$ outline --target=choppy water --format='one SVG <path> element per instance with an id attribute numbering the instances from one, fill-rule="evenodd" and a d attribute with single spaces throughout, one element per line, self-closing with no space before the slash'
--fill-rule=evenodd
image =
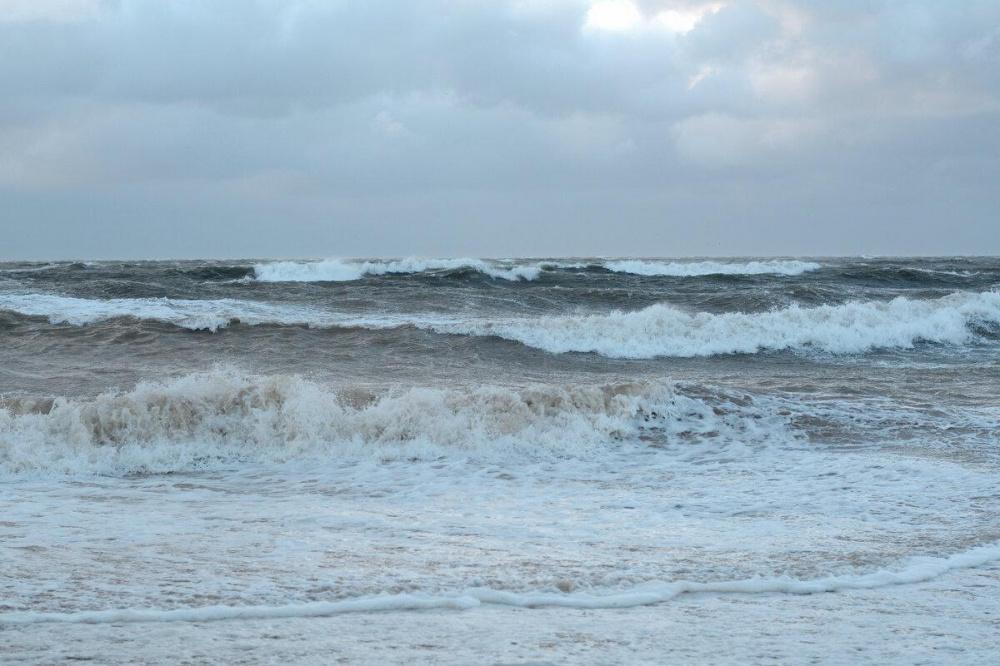
<path id="1" fill-rule="evenodd" d="M 1000 258 L 643 260 L 582 258 L 551 260 L 394 260 L 0 263 L 0 651 L 29 663 L 48 663 L 54 637 L 69 637 L 59 655 L 125 663 L 183 654 L 190 662 L 271 663 L 279 658 L 327 664 L 331 653 L 362 660 L 504 661 L 586 659 L 602 662 L 821 660 L 911 663 L 919 659 L 979 664 L 995 651 L 1000 607 Z M 330 631 L 367 636 L 381 626 L 384 640 L 367 645 L 317 637 Z M 650 638 L 658 625 L 699 636 L 682 645 Z M 236 658 L 217 649 L 226 635 L 253 647 Z M 472 625 L 485 639 L 477 653 L 462 636 Z M 767 640 L 774 621 L 790 628 L 787 640 Z"/>

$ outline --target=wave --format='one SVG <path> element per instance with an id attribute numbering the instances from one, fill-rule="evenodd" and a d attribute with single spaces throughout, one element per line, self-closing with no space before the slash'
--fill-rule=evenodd
<path id="1" fill-rule="evenodd" d="M 457 454 L 503 459 L 510 456 L 583 455 L 649 431 L 663 438 L 682 438 L 684 442 L 710 441 L 714 444 L 760 442 L 784 434 L 782 419 L 738 396 L 692 396 L 664 383 L 628 382 L 600 385 L 537 385 L 520 388 L 485 386 L 446 388 L 413 387 L 377 393 L 361 388 L 332 388 L 294 375 L 248 376 L 231 369 L 221 368 L 168 380 L 143 382 L 128 392 L 107 392 L 92 398 L 20 399 L 0 402 L 0 470 L 7 474 L 108 475 L 189 471 L 243 462 L 279 463 L 300 459 L 425 459 Z"/>
<path id="2" fill-rule="evenodd" d="M 836 354 L 860 353 L 875 349 L 912 348 L 918 341 L 958 345 L 971 342 L 977 336 L 972 327 L 990 327 L 1000 323 L 1000 292 L 982 293 L 957 293 L 937 299 L 913 300 L 901 296 L 886 302 L 858 301 L 807 308 L 796 306 L 760 313 L 692 313 L 664 304 L 656 304 L 639 311 L 557 316 L 426 326 L 432 330 L 445 333 L 500 337 L 553 353 L 594 352 L 611 358 L 644 359 L 659 357 L 691 357 L 766 351 L 813 349 Z"/>
<path id="3" fill-rule="evenodd" d="M 215 282 L 232 283 L 249 282 L 253 279 L 254 271 L 252 267 L 240 265 L 211 265 L 189 268 L 173 269 L 176 273 L 192 279 L 207 282 Z"/>
<path id="4" fill-rule="evenodd" d="M 438 271 L 472 270 L 493 278 L 513 281 L 538 279 L 544 269 L 604 269 L 612 272 L 651 276 L 759 275 L 765 274 L 796 275 L 822 268 L 819 263 L 794 260 L 778 260 L 739 262 L 702 261 L 698 262 L 665 262 L 642 260 L 596 260 L 584 263 L 578 262 L 544 261 L 531 264 L 516 264 L 509 261 L 500 262 L 466 258 L 448 259 L 425 259 L 412 257 L 393 261 L 349 261 L 334 259 L 310 262 L 295 262 L 287 261 L 258 264 L 253 268 L 256 279 L 263 282 L 332 282 L 357 280 L 364 277 L 391 274 L 411 274 Z"/>
<path id="5" fill-rule="evenodd" d="M 674 276 L 679 277 L 721 275 L 755 275 L 772 274 L 793 276 L 820 269 L 822 267 L 819 263 L 794 260 L 780 260 L 737 262 L 702 261 L 696 262 L 665 262 L 641 260 L 621 260 L 605 262 L 604 266 L 607 270 L 644 276 Z"/>
<path id="6" fill-rule="evenodd" d="M 165 323 L 191 330 L 217 331 L 232 324 L 294 326 L 380 330 L 411 327 L 443 334 L 502 338 L 553 353 L 592 352 L 611 358 L 646 359 L 661 357 L 691 357 L 787 350 L 816 350 L 833 354 L 854 354 L 879 349 L 910 349 L 920 342 L 960 345 L 995 337 L 1000 321 L 1000 291 L 980 292 L 958 292 L 936 299 L 911 299 L 901 296 L 888 301 L 852 301 L 838 305 L 796 306 L 763 312 L 693 313 L 665 304 L 655 304 L 639 311 L 615 311 L 604 314 L 551 315 L 502 319 L 457 317 L 445 315 L 376 314 L 360 316 L 327 312 L 303 306 L 283 306 L 233 299 L 199 300 L 169 299 L 85 299 L 44 294 L 0 294 L 0 309 L 77 326 L 124 317 Z"/>
<path id="7" fill-rule="evenodd" d="M 68 324 L 80 326 L 116 318 L 130 318 L 166 323 L 185 329 L 215 331 L 236 322 L 252 325 L 270 324 L 287 325 L 307 325 L 325 321 L 322 313 L 310 309 L 291 306 L 277 306 L 259 302 L 232 299 L 196 300 L 160 298 L 144 298 L 88 299 L 47 294 L 0 294 L 0 309 L 28 316 L 46 317 L 52 324 Z"/>
<path id="8" fill-rule="evenodd" d="M 41 272 L 79 266 L 82 267 L 82 264 L 52 263 L 47 263 L 49 264 L 20 266 L 12 267 L 0 268 L 0 273 L 15 273 L 13 274 Z"/>
<path id="9" fill-rule="evenodd" d="M 500 265 L 477 259 L 424 259 L 412 257 L 400 260 L 352 262 L 334 259 L 312 262 L 275 262 L 255 265 L 253 270 L 257 280 L 263 282 L 333 282 L 358 280 L 366 276 L 377 276 L 391 274 L 408 274 L 438 271 L 472 270 L 493 278 L 513 281 L 538 279 L 544 265 Z"/>
<path id="10" fill-rule="evenodd" d="M 0 625 L 54 623 L 191 622 L 243 619 L 268 619 L 321 617 L 347 613 L 439 609 L 465 610 L 488 605 L 529 608 L 618 609 L 661 604 L 685 594 L 779 594 L 802 595 L 872 589 L 927 582 L 953 571 L 974 568 L 1000 560 L 1000 543 L 989 543 L 945 557 L 914 557 L 903 568 L 880 570 L 864 574 L 832 576 L 802 580 L 784 577 L 705 582 L 685 580 L 649 582 L 631 589 L 606 592 L 563 592 L 549 591 L 521 592 L 484 588 L 472 588 L 449 594 L 390 594 L 275 606 L 262 605 L 228 606 L 219 605 L 165 610 L 155 609 L 119 609 L 71 612 L 49 612 L 17 611 L 0 613 Z"/>
<path id="11" fill-rule="evenodd" d="M 967 270 L 957 271 L 941 269 L 910 268 L 911 271 L 923 274 L 934 275 L 942 275 L 952 277 L 959 277 L 963 278 L 974 277 L 982 274 L 982 271 L 973 271 Z"/>

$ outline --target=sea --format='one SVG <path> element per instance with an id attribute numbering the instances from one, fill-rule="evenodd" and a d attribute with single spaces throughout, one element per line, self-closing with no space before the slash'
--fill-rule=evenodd
<path id="1" fill-rule="evenodd" d="M 0 664 L 333 664 L 337 663 L 598 664 L 980 664 L 1000 662 L 1000 258 L 581 258 L 0 262 Z"/>

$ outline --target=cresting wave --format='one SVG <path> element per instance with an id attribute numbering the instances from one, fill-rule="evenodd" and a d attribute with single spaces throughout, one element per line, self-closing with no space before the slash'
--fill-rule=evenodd
<path id="1" fill-rule="evenodd" d="M 611 358 L 644 359 L 659 357 L 692 357 L 791 349 L 814 349 L 836 354 L 858 353 L 881 348 L 912 348 L 918 341 L 958 345 L 972 342 L 976 336 L 969 325 L 997 325 L 1000 321 L 1000 292 L 969 293 L 961 292 L 937 299 L 917 300 L 900 297 L 884 302 L 865 301 L 805 308 L 793 306 L 784 309 L 755 313 L 691 313 L 660 303 L 638 311 L 556 316 L 500 321 L 470 322 L 426 327 L 439 332 L 500 337 L 553 353 L 594 352 Z"/>
<path id="2" fill-rule="evenodd" d="M 412 257 L 393 261 L 370 261 L 356 262 L 334 259 L 312 262 L 299 262 L 285 261 L 254 265 L 254 272 L 256 279 L 263 282 L 333 282 L 358 280 L 366 276 L 376 276 L 390 274 L 410 274 L 434 271 L 451 271 L 465 269 L 479 272 L 492 278 L 512 281 L 537 279 L 542 270 L 542 264 L 504 266 L 478 259 L 461 258 L 451 259 L 424 259 Z"/>
<path id="3" fill-rule="evenodd" d="M 52 623 L 191 622 L 224 620 L 322 617 L 346 613 L 438 609 L 464 610 L 489 605 L 535 608 L 620 609 L 664 603 L 684 594 L 781 594 L 804 595 L 855 590 L 868 590 L 930 581 L 951 571 L 979 567 L 1000 559 L 1000 543 L 989 543 L 946 557 L 916 557 L 899 570 L 881 570 L 865 574 L 833 576 L 808 580 L 785 578 L 763 578 L 709 582 L 683 580 L 673 581 L 653 581 L 631 589 L 604 593 L 582 592 L 517 592 L 485 588 L 472 588 L 450 594 L 391 594 L 279 606 L 250 605 L 246 606 L 209 606 L 166 610 L 152 609 L 114 609 L 64 613 L 23 611 L 0 613 L 0 625 Z"/>
<path id="4" fill-rule="evenodd" d="M 81 326 L 107 320 L 126 317 L 142 320 L 157 321 L 192 330 L 216 331 L 237 321 L 249 325 L 271 324 L 286 325 L 303 325 L 322 320 L 321 314 L 308 309 L 291 306 L 275 306 L 259 302 L 231 299 L 198 300 L 161 298 L 117 299 L 88 299 L 38 293 L 32 294 L 0 294 L 0 309 L 24 315 L 46 317 L 51 323 Z"/>
<path id="5" fill-rule="evenodd" d="M 413 257 L 394 261 L 351 261 L 336 259 L 308 262 L 285 261 L 257 264 L 253 268 L 256 279 L 263 282 L 331 282 L 359 280 L 366 276 L 376 276 L 390 274 L 412 274 L 438 271 L 473 270 L 492 278 L 512 281 L 537 279 L 545 269 L 584 269 L 590 267 L 603 268 L 612 272 L 649 276 L 691 277 L 713 275 L 797 275 L 822 268 L 819 263 L 794 260 L 774 260 L 745 262 L 621 260 L 578 262 L 544 261 L 532 264 L 519 264 L 467 258 L 445 259 L 427 259 Z"/>
<path id="6" fill-rule="evenodd" d="M 455 454 L 496 459 L 521 456 L 585 455 L 647 431 L 664 438 L 681 437 L 686 443 L 702 439 L 721 445 L 727 442 L 754 443 L 785 435 L 783 417 L 773 416 L 741 399 L 689 397 L 668 384 L 633 382 L 592 386 L 540 385 L 517 389 L 490 385 L 449 389 L 416 387 L 376 393 L 366 389 L 335 389 L 295 376 L 248 376 L 222 368 L 169 380 L 144 382 L 127 392 L 108 392 L 91 399 L 25 399 L 0 401 L 0 471 L 9 475 L 111 475 L 188 471 L 244 462 L 279 463 L 295 460 L 426 459 Z"/>
<path id="7" fill-rule="evenodd" d="M 409 326 L 444 334 L 503 338 L 553 353 L 592 352 L 613 358 L 644 359 L 659 357 L 692 357 L 765 351 L 813 349 L 834 354 L 860 353 L 877 349 L 908 349 L 920 342 L 961 345 L 981 339 L 974 327 L 995 328 L 1000 322 L 1000 291 L 980 292 L 958 292 L 936 299 L 911 299 L 901 296 L 888 301 L 858 301 L 807 308 L 796 306 L 764 312 L 692 313 L 663 303 L 637 311 L 498 319 L 479 318 L 463 319 L 441 315 L 375 315 L 362 317 L 326 312 L 307 307 L 283 306 L 244 300 L 117 299 L 93 300 L 42 294 L 0 295 L 0 309 L 26 315 L 47 317 L 51 322 L 81 325 L 122 317 L 163 322 L 187 329 L 216 331 L 236 322 L 246 325 L 293 325 L 323 328 L 357 328 L 380 330 Z"/>
<path id="8" fill-rule="evenodd" d="M 778 260 L 739 262 L 700 261 L 696 262 L 666 262 L 642 260 L 621 260 L 605 262 L 604 267 L 611 271 L 646 276 L 669 276 L 680 277 L 718 275 L 762 275 L 767 274 L 792 276 L 820 269 L 821 264 L 796 260 Z"/>

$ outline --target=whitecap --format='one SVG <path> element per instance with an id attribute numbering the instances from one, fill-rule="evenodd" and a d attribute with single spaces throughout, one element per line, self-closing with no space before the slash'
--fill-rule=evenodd
<path id="1" fill-rule="evenodd" d="M 476 271 L 495 279 L 502 279 L 512 281 L 537 279 L 542 270 L 542 264 L 526 265 L 501 265 L 478 259 L 461 258 L 449 259 L 428 259 L 412 257 L 393 261 L 371 261 L 355 262 L 337 259 L 308 262 L 281 261 L 254 265 L 254 272 L 257 280 L 264 282 L 334 282 L 358 280 L 366 276 L 376 276 L 390 274 L 413 274 L 431 271 L 445 271 L 465 269 Z"/>
<path id="2" fill-rule="evenodd" d="M 794 276 L 807 272 L 818 270 L 822 267 L 819 263 L 796 260 L 778 260 L 739 262 L 699 261 L 694 262 L 686 261 L 618 260 L 605 262 L 604 267 L 613 272 L 626 273 L 644 276 L 667 276 L 686 277 L 716 275 L 759 275 L 770 274 Z"/>

